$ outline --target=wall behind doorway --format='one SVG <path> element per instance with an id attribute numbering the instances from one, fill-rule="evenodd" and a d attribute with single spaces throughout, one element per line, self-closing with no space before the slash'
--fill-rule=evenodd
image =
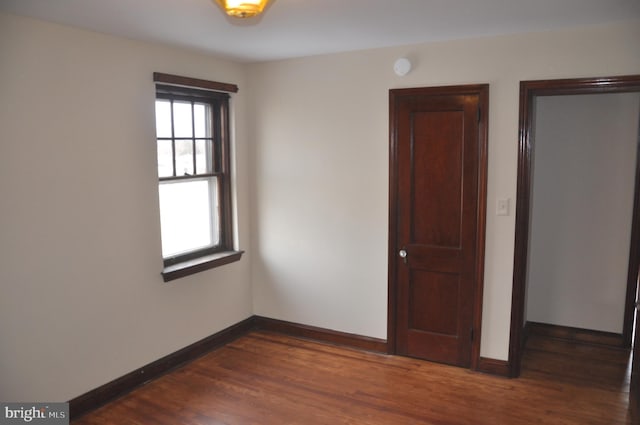
<path id="1" fill-rule="evenodd" d="M 536 322 L 618 333 L 622 333 L 633 203 L 634 182 L 640 111 L 640 93 L 635 93 L 563 96 L 544 96 L 536 98 L 536 111 L 531 229 L 527 283 L 528 287 L 526 320 Z"/>

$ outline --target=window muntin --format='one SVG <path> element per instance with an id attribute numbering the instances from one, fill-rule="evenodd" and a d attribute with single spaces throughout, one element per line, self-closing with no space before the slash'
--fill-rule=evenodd
<path id="1" fill-rule="evenodd" d="M 166 266 L 219 252 L 232 250 L 230 206 L 228 119 L 228 94 L 180 87 L 158 85 L 156 95 L 156 125 L 160 206 L 163 258 Z"/>

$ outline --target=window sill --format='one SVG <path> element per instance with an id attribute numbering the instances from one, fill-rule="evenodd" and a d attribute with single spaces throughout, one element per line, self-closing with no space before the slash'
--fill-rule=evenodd
<path id="1" fill-rule="evenodd" d="M 161 274 L 165 282 L 167 282 L 214 268 L 240 260 L 244 251 L 227 251 L 208 255 L 191 260 L 175 264 L 165 267 Z"/>

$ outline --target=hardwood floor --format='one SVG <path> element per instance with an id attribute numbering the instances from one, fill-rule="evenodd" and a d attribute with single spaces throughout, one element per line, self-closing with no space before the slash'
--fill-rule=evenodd
<path id="1" fill-rule="evenodd" d="M 606 425 L 631 424 L 628 409 L 628 353 L 611 348 L 584 346 L 537 336 L 529 338 L 521 378 L 513 380 L 475 373 L 467 370 L 408 358 L 376 354 L 307 341 L 269 332 L 255 331 L 77 420 L 73 424 L 171 424 L 213 425 L 226 424 L 358 424 L 517 425 L 545 424 L 562 425 Z"/>

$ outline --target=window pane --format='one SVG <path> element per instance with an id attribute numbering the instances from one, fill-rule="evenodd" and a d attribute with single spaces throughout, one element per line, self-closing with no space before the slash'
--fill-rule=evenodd
<path id="1" fill-rule="evenodd" d="M 159 186 L 163 257 L 167 257 L 193 250 L 219 245 L 219 216 L 217 182 L 215 178 L 203 180 L 161 183 Z"/>
<path id="2" fill-rule="evenodd" d="M 158 173 L 159 177 L 169 177 L 173 176 L 173 164 L 172 145 L 171 140 L 157 140 L 158 158 Z"/>
<path id="3" fill-rule="evenodd" d="M 207 174 L 213 172 L 212 161 L 212 140 L 196 140 L 196 174 Z"/>
<path id="4" fill-rule="evenodd" d="M 176 154 L 176 176 L 192 175 L 194 174 L 193 163 L 193 144 L 192 140 L 175 140 Z"/>
<path id="5" fill-rule="evenodd" d="M 171 115 L 170 102 L 165 100 L 156 100 L 156 129 L 157 137 L 172 137 L 171 132 Z"/>
<path id="6" fill-rule="evenodd" d="M 192 119 L 191 102 L 179 102 L 175 101 L 174 104 L 174 129 L 175 137 L 192 137 Z"/>
<path id="7" fill-rule="evenodd" d="M 194 119 L 195 137 L 211 137 L 211 128 L 210 121 L 205 118 L 209 115 L 210 106 L 205 104 L 194 104 Z"/>

